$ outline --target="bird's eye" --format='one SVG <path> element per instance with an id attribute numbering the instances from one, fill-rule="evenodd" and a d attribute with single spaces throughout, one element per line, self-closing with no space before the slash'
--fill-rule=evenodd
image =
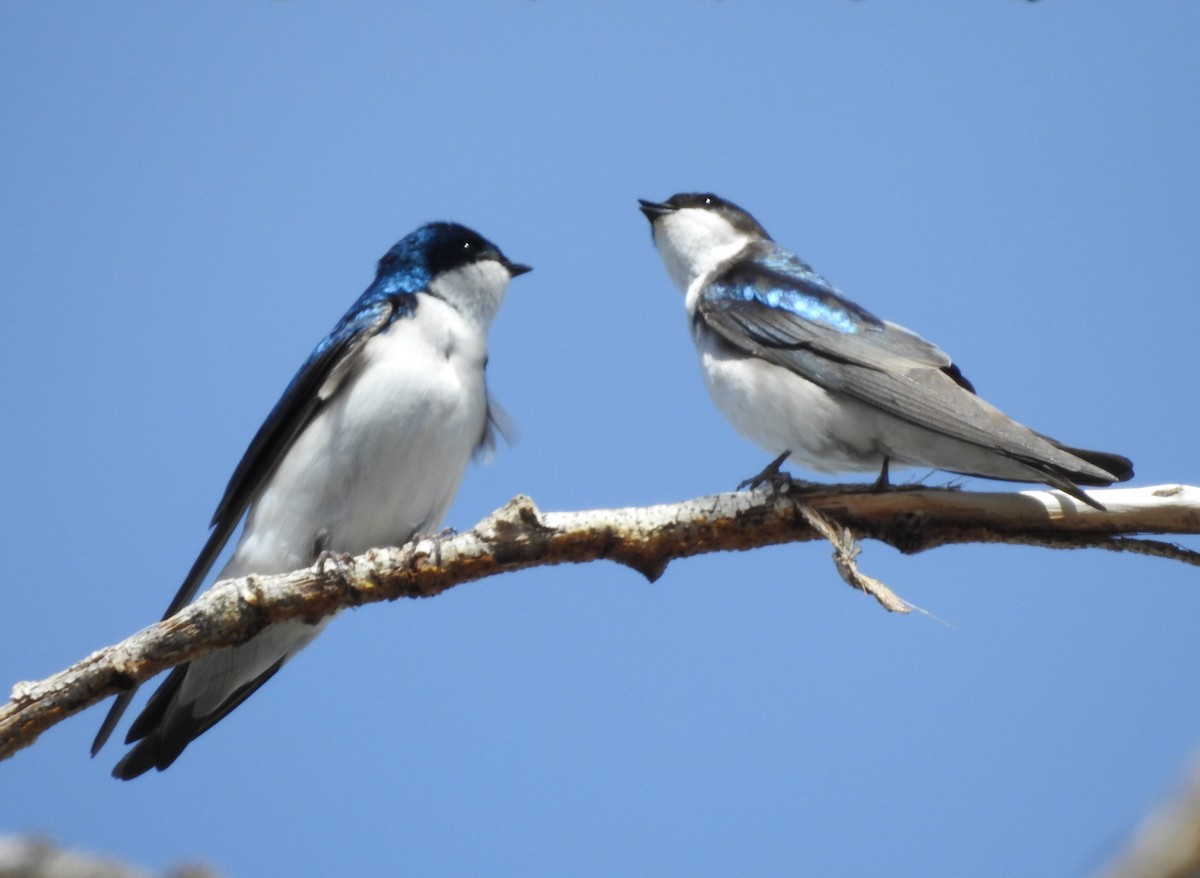
<path id="1" fill-rule="evenodd" d="M 472 243 L 468 240 L 463 242 L 462 247 L 464 251 L 470 251 L 472 247 Z"/>

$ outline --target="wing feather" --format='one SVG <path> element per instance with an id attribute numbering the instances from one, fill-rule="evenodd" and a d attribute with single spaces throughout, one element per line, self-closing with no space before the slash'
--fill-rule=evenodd
<path id="1" fill-rule="evenodd" d="M 710 282 L 698 302 L 694 318 L 733 347 L 796 373 L 829 391 L 847 395 L 909 423 L 1036 465 L 1077 469 L 1078 463 L 1050 442 L 1013 421 L 974 394 L 973 388 L 943 351 L 907 329 L 878 318 L 841 296 L 836 289 L 795 257 L 775 256 L 770 259 L 740 262 Z"/>
<path id="2" fill-rule="evenodd" d="M 213 516 L 210 535 L 162 618 L 170 618 L 192 599 L 247 510 L 269 479 L 297 437 L 358 366 L 359 356 L 367 343 L 399 314 L 410 314 L 415 307 L 416 299 L 410 296 L 369 299 L 365 296 L 341 319 L 328 338 L 318 345 L 294 377 L 252 440 L 232 476 Z M 91 752 L 94 756 L 108 739 L 137 691 L 137 686 L 118 694 L 92 744 Z"/>

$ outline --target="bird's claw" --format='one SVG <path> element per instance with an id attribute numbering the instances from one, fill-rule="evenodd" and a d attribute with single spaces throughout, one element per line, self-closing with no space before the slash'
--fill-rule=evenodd
<path id="1" fill-rule="evenodd" d="M 775 459 L 756 475 L 739 483 L 737 487 L 738 490 L 754 490 L 765 484 L 769 484 L 776 494 L 787 494 L 797 482 L 790 474 L 782 471 L 781 466 L 790 455 L 791 451 L 785 451 Z"/>
<path id="2" fill-rule="evenodd" d="M 407 542 L 416 543 L 425 540 L 431 540 L 437 542 L 449 539 L 457 535 L 458 531 L 453 527 L 446 527 L 437 532 L 421 531 L 414 534 Z"/>
<path id="3" fill-rule="evenodd" d="M 318 571 L 324 571 L 331 566 L 338 575 L 345 577 L 353 561 L 353 556 L 348 553 L 323 550 L 317 556 L 314 566 Z"/>

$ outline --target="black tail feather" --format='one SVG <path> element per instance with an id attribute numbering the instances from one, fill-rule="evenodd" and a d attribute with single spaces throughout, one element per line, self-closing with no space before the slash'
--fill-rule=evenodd
<path id="1" fill-rule="evenodd" d="M 153 768 L 161 771 L 170 766 L 190 743 L 231 712 L 273 676 L 286 661 L 286 656 L 281 658 L 259 676 L 236 690 L 211 714 L 198 717 L 176 703 L 176 697 L 189 665 L 177 666 L 151 698 L 130 729 L 125 743 L 139 743 L 117 763 L 112 773 L 117 779 L 130 780 Z"/>
<path id="2" fill-rule="evenodd" d="M 1077 484 L 1092 486 L 1106 486 L 1116 482 L 1124 482 L 1130 480 L 1134 474 L 1132 461 L 1124 456 L 1106 452 L 1077 448 L 1053 442 L 1056 447 L 1085 461 L 1111 474 L 1112 478 L 1108 481 L 1077 474 L 1070 474 L 1071 480 Z"/>

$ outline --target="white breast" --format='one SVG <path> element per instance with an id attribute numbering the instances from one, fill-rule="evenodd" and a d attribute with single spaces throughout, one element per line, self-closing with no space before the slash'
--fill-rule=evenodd
<path id="1" fill-rule="evenodd" d="M 421 293 L 413 316 L 400 318 L 366 345 L 360 370 L 298 438 L 251 511 L 245 533 L 222 577 L 242 574 L 284 572 L 310 563 L 320 549 L 353 554 L 375 546 L 401 544 L 417 533 L 438 527 L 454 496 L 473 451 L 484 432 L 486 417 L 484 374 L 486 344 L 483 333 L 442 300 Z"/>

